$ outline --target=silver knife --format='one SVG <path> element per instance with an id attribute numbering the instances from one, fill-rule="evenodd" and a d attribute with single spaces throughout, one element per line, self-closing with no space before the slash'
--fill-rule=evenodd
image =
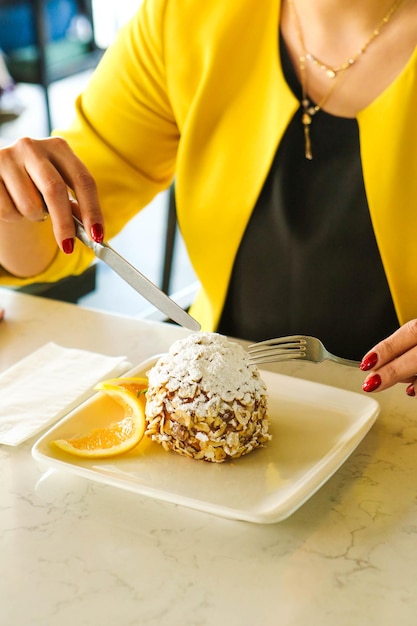
<path id="1" fill-rule="evenodd" d="M 90 239 L 85 230 L 81 221 L 73 215 L 76 231 L 76 235 L 79 240 L 93 251 L 96 257 L 105 263 L 114 270 L 117 274 L 146 299 L 169 318 L 176 322 L 180 325 L 193 331 L 200 331 L 200 324 L 145 276 L 141 273 L 118 253 L 108 243 L 98 243 Z"/>

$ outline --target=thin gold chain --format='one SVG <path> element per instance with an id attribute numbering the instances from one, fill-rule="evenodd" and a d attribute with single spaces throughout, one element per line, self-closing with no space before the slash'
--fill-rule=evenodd
<path id="1" fill-rule="evenodd" d="M 306 52 L 304 38 L 301 29 L 300 21 L 294 5 L 293 0 L 289 0 L 289 5 L 293 18 L 301 49 L 301 53 L 298 58 L 301 83 L 302 95 L 301 105 L 303 110 L 302 115 L 302 123 L 304 131 L 305 145 L 305 158 L 309 160 L 313 159 L 312 151 L 310 129 L 313 117 L 325 104 L 332 93 L 337 84 L 336 80 L 332 81 L 331 87 L 323 96 L 319 102 L 315 105 L 312 104 L 307 95 L 307 87 Z"/>
<path id="2" fill-rule="evenodd" d="M 344 63 L 332 66 L 332 65 L 326 63 L 310 52 L 305 52 L 306 59 L 321 69 L 325 73 L 327 77 L 332 79 L 336 77 L 338 73 L 345 71 L 354 65 L 365 52 L 371 43 L 378 37 L 382 30 L 389 22 L 399 7 L 403 0 L 397 0 L 390 8 L 386 14 L 374 29 L 371 35 L 365 43 L 361 47 L 356 54 L 351 57 Z"/>
<path id="3" fill-rule="evenodd" d="M 305 156 L 309 161 L 313 158 L 311 142 L 310 129 L 314 115 L 323 107 L 331 95 L 338 82 L 337 80 L 333 80 L 330 88 L 316 105 L 312 104 L 308 96 L 306 60 L 311 60 L 307 52 L 299 18 L 293 0 L 288 0 L 290 11 L 293 17 L 295 27 L 301 50 L 301 54 L 298 57 L 302 94 L 301 104 L 303 109 L 302 116 L 302 123 L 304 131 L 305 145 Z M 361 49 L 363 51 L 358 53 L 357 58 L 363 53 L 374 39 L 379 35 L 381 27 L 388 23 L 403 0 L 397 0 L 378 25 L 373 34 Z M 333 78 L 338 78 L 342 69 L 338 69 L 337 65 Z M 348 69 L 357 59 L 348 65 L 343 69 Z M 335 68 L 328 66 L 333 72 Z"/>
<path id="4" fill-rule="evenodd" d="M 330 88 L 322 97 L 318 104 L 312 104 L 307 95 L 307 81 L 305 61 L 306 59 L 305 55 L 299 56 L 299 64 L 302 89 L 302 97 L 301 104 L 303 109 L 302 116 L 302 122 L 304 131 L 305 145 L 305 158 L 311 161 L 313 157 L 311 143 L 310 128 L 313 117 L 325 104 L 332 93 L 337 84 L 337 81 L 333 81 Z"/>

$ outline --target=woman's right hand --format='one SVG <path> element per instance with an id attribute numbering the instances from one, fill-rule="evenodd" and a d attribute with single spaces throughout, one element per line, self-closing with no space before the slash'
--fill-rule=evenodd
<path id="1" fill-rule="evenodd" d="M 15 223 L 24 218 L 34 223 L 44 219 L 46 209 L 51 219 L 55 240 L 64 252 L 71 252 L 75 233 L 75 229 L 72 214 L 76 214 L 82 221 L 87 232 L 97 241 L 103 241 L 103 218 L 99 203 L 95 182 L 85 166 L 78 158 L 64 139 L 57 137 L 43 139 L 22 138 L 10 145 L 0 149 L 0 221 L 7 223 Z M 69 197 L 69 188 L 73 191 L 74 200 Z"/>

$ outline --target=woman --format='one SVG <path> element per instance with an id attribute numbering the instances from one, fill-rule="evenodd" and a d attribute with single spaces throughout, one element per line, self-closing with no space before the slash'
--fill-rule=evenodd
<path id="1" fill-rule="evenodd" d="M 417 100 L 416 0 L 277 0 L 199 3 L 195 0 L 147 0 L 104 58 L 87 89 L 78 100 L 75 123 L 58 137 L 39 141 L 23 139 L 0 153 L 1 188 L 0 259 L 3 283 L 56 280 L 64 274 L 81 272 L 90 261 L 89 251 L 74 244 L 73 212 L 80 216 L 93 239 L 110 238 L 159 191 L 169 186 L 175 174 L 179 224 L 202 289 L 191 311 L 204 328 L 254 340 L 296 332 L 319 336 L 332 352 L 355 359 L 365 355 L 361 368 L 369 372 L 364 384 L 365 391 L 382 390 L 400 381 L 408 382 L 407 393 L 413 396 L 417 358 L 417 286 L 414 276 L 417 185 L 416 118 L 413 105 Z M 42 195 L 52 219 L 44 221 Z M 77 199 L 68 201 L 67 186 Z"/>

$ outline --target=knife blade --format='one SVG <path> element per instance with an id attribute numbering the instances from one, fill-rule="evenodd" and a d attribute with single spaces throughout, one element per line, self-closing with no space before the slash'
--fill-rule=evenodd
<path id="1" fill-rule="evenodd" d="M 107 243 L 98 243 L 89 238 L 85 230 L 82 223 L 77 217 L 73 216 L 77 238 L 94 252 L 95 256 L 106 264 L 134 289 L 153 305 L 178 324 L 193 331 L 201 330 L 200 324 L 167 295 L 138 270 L 125 259 Z"/>

